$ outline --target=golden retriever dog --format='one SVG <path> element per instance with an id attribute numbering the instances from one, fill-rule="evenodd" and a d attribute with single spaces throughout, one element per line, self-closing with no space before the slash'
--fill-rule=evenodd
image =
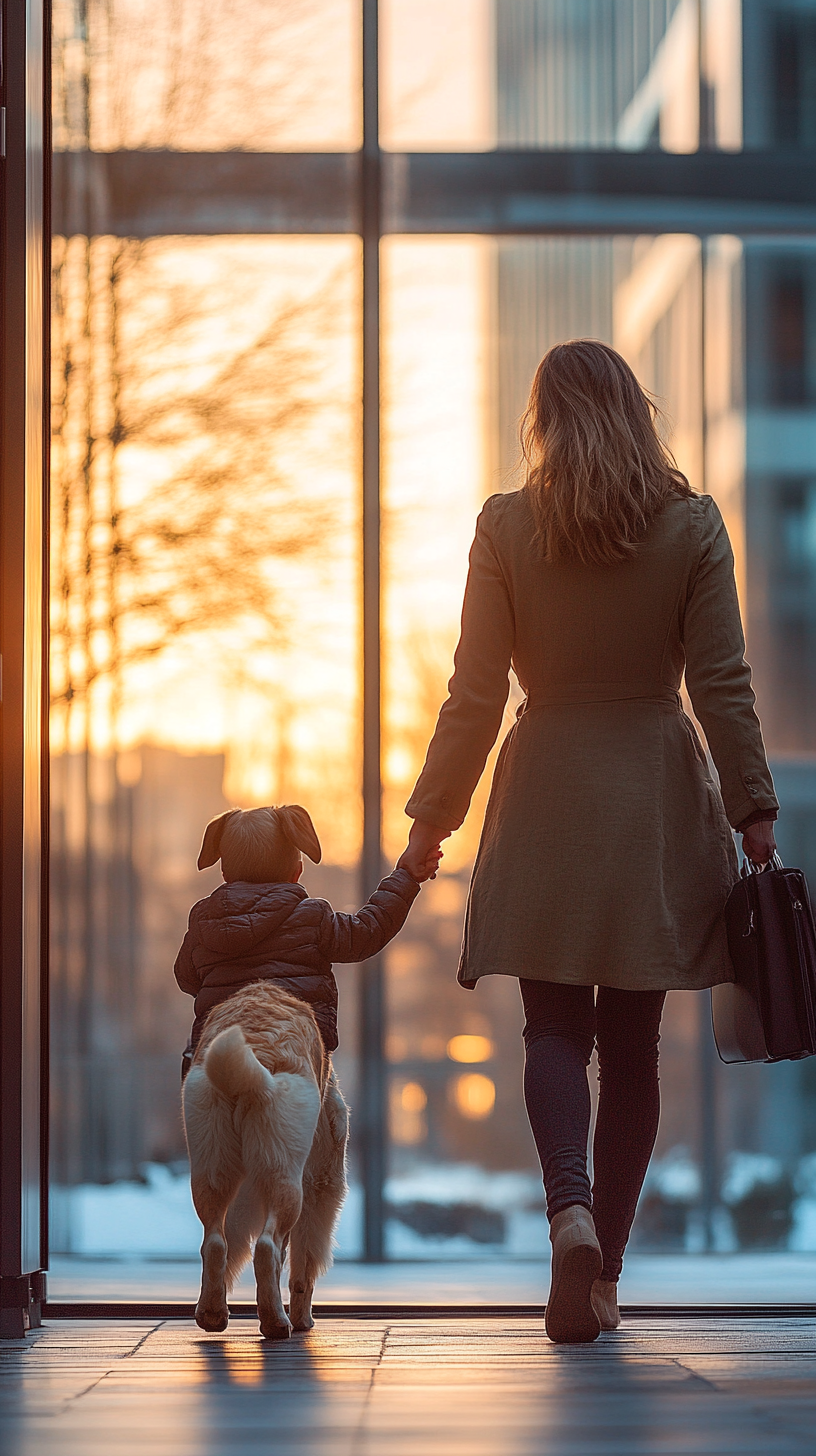
<path id="1" fill-rule="evenodd" d="M 346 1193 L 345 1158 L 349 1115 L 310 1007 L 269 980 L 242 988 L 210 1013 L 183 1091 L 184 1120 L 190 1158 L 193 1202 L 204 1227 L 201 1292 L 195 1318 L 202 1329 L 219 1332 L 228 1326 L 228 1292 L 253 1252 L 258 1311 L 262 1336 L 273 1341 L 313 1327 L 311 1308 L 315 1280 L 332 1265 L 332 1232 Z M 280 1284 L 288 1244 L 290 1313 L 284 1310 Z"/>
<path id="2" fill-rule="evenodd" d="M 316 1278 L 331 1266 L 333 1229 L 346 1192 L 345 1169 L 348 1115 L 330 1060 L 337 1043 L 337 991 L 333 964 L 358 963 L 380 952 L 402 926 L 423 881 L 436 874 L 442 853 L 438 845 L 405 854 L 357 913 L 335 912 L 327 901 L 311 897 L 300 883 L 303 852 L 318 863 L 322 853 L 311 819 L 301 805 L 227 811 L 208 825 L 197 864 L 204 869 L 220 859 L 225 883 L 194 906 L 174 970 L 180 989 L 195 998 L 196 1016 L 190 1046 L 196 1050 L 183 1088 L 183 1113 L 191 1166 L 193 1202 L 204 1227 L 202 1287 L 195 1318 L 203 1330 L 223 1331 L 229 1319 L 227 1295 L 241 1269 L 253 1255 L 261 1332 L 270 1340 L 312 1327 L 311 1303 Z M 288 1246 L 290 1314 L 283 1307 L 279 1280 Z"/>

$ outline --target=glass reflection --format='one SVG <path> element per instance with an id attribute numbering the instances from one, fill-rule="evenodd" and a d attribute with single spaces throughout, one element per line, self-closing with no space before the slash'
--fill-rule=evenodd
<path id="1" fill-rule="evenodd" d="M 742 10 L 740 0 L 510 0 L 447 0 L 435 5 L 408 0 L 382 0 L 382 144 L 393 150 L 475 150 L 502 147 L 660 149 L 688 153 L 702 146 L 735 151 L 743 146 Z M 787 144 L 806 145 L 811 82 L 807 64 L 807 16 L 772 18 L 773 6 L 746 11 L 746 48 L 768 45 L 759 33 L 776 24 L 776 60 L 764 81 L 772 116 L 783 116 Z M 780 122 L 770 122 L 758 143 L 764 145 L 779 133 Z"/>
<path id="2" fill-rule="evenodd" d="M 660 149 L 681 154 L 703 148 L 732 151 L 748 148 L 807 148 L 816 145 L 816 7 L 812 0 L 789 5 L 770 0 L 547 0 L 444 0 L 431 6 L 426 0 L 382 0 L 382 143 L 391 150 L 485 150 L 495 147 Z"/>
<path id="3" fill-rule="evenodd" d="M 500 0 L 496 12 L 497 35 L 498 143 L 517 146 L 642 148 L 650 145 L 677 152 L 696 150 L 699 138 L 699 18 L 696 0 L 572 0 Z"/>

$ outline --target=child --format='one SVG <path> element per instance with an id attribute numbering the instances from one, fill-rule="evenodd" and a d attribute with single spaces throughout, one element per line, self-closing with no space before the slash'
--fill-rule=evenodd
<path id="1" fill-rule="evenodd" d="M 301 852 L 319 864 L 322 850 L 306 809 L 293 805 L 228 811 L 207 825 L 197 866 L 203 870 L 220 860 L 225 883 L 191 909 L 188 928 L 173 970 L 181 990 L 195 997 L 195 1018 L 190 1040 L 182 1059 L 182 1082 L 188 1071 L 210 1010 L 253 982 L 269 980 L 312 1007 L 327 1054 L 337 1048 L 337 988 L 331 963 L 358 963 L 378 953 L 400 930 L 423 881 L 436 875 L 441 855 L 437 845 L 421 863 L 411 855 L 412 872 L 405 867 L 406 853 L 357 914 L 336 913 L 325 900 L 312 898 L 299 883 L 303 868 Z"/>

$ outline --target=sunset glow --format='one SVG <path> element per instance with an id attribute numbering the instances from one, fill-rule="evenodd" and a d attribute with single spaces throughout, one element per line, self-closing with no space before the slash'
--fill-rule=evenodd
<path id="1" fill-rule="evenodd" d="M 360 242 L 352 237 L 164 237 L 137 243 L 104 237 L 55 239 L 53 751 L 127 755 L 146 742 L 188 753 L 225 753 L 224 795 L 238 805 L 303 798 L 319 819 L 329 859 L 351 865 L 360 845 Z M 495 381 L 496 242 L 488 238 L 389 237 L 382 246 L 384 835 L 389 858 L 401 851 L 407 827 L 403 811 L 449 677 L 474 520 L 485 496 L 507 484 L 498 456 Z M 202 56 L 223 45 L 222 109 L 253 45 L 253 77 L 273 80 L 285 56 L 299 58 L 299 77 L 241 110 L 219 143 L 217 113 L 193 111 L 196 77 L 184 71 L 171 95 L 165 74 L 178 36 L 171 26 L 146 47 L 139 9 L 122 0 L 99 22 L 88 125 L 95 146 L 355 147 L 359 139 L 358 10 L 345 0 L 272 5 L 268 32 L 256 34 L 258 13 L 238 0 L 209 25 L 189 0 L 173 15 Z M 386 146 L 479 148 L 495 145 L 491 7 L 483 0 L 449 0 L 442 6 L 387 0 L 382 7 L 382 126 Z M 647 384 L 665 393 L 678 461 L 695 483 L 702 477 L 694 355 L 699 345 L 699 243 L 683 235 L 638 240 L 616 268 L 611 335 Z M 734 518 L 738 513 L 740 426 L 726 409 L 711 420 L 711 474 Z M 463 832 L 446 846 L 445 871 L 463 867 L 474 854 L 488 781 L 484 781 Z M 672 379 L 655 376 L 652 337 L 668 310 L 673 317 Z M 66 43 L 63 143 L 82 122 L 72 102 L 81 55 Z M 143 84 L 122 91 L 106 56 L 130 57 Z"/>

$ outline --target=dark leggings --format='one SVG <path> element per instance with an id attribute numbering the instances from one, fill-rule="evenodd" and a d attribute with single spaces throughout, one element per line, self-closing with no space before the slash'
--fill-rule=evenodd
<path id="1" fill-rule="evenodd" d="M 600 986 L 595 1001 L 595 988 L 521 979 L 520 985 L 526 1020 L 524 1035 L 526 1053 L 524 1087 L 526 1107 L 541 1164 L 550 1220 L 562 1209 L 578 1204 L 592 1210 L 603 1257 L 602 1278 L 616 1281 L 656 1137 L 659 1117 L 658 1056 L 660 1022 L 666 992 L 622 990 Z M 594 1184 L 591 1190 L 586 1168 L 591 1105 L 586 1069 L 597 1041 L 600 1076 L 598 1112 L 593 1147 Z"/>

